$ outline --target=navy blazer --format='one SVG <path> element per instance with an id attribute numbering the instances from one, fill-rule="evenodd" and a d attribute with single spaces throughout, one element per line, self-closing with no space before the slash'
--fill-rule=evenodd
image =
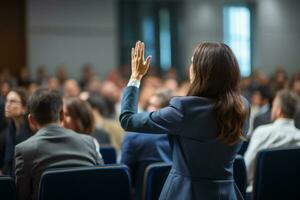
<path id="1" fill-rule="evenodd" d="M 172 157 L 173 165 L 169 175 L 161 192 L 160 199 L 180 200 L 199 199 L 203 200 L 226 199 L 230 200 L 243 199 L 233 180 L 233 164 L 235 157 L 241 146 L 241 141 L 236 144 L 231 146 L 223 143 L 217 139 L 217 124 L 213 108 L 213 103 L 208 99 L 194 96 L 178 97 L 172 98 L 168 107 L 149 113 L 137 113 L 139 91 L 138 87 L 130 86 L 125 88 L 121 103 L 121 110 L 120 121 L 123 128 L 128 131 L 155 133 L 167 133 L 172 135 L 173 149 Z M 245 122 L 244 133 L 246 134 L 248 125 Z"/>

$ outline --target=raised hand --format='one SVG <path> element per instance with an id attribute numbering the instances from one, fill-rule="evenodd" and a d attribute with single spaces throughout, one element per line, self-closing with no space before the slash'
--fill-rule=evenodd
<path id="1" fill-rule="evenodd" d="M 151 59 L 151 55 L 146 58 L 146 61 L 144 61 L 144 52 L 145 46 L 144 48 L 144 43 L 140 41 L 138 41 L 135 46 L 136 47 L 132 48 L 131 55 L 131 66 L 132 68 L 131 79 L 141 80 L 142 78 L 147 72 L 149 68 Z"/>

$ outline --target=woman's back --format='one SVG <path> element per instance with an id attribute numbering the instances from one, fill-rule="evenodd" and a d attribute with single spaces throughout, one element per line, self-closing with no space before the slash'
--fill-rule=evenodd
<path id="1" fill-rule="evenodd" d="M 170 199 L 174 200 L 189 199 L 206 199 L 210 200 L 217 199 L 226 199 L 230 200 L 243 199 L 235 184 L 233 178 L 232 171 L 234 159 L 241 146 L 242 139 L 247 131 L 247 111 L 248 105 L 241 96 L 238 88 L 240 79 L 239 67 L 235 57 L 229 47 L 224 44 L 218 43 L 201 43 L 196 49 L 192 58 L 192 63 L 190 69 L 190 80 L 191 84 L 187 96 L 174 98 L 170 102 L 170 106 L 151 113 L 137 113 L 139 90 L 139 82 L 148 69 L 150 62 L 150 56 L 144 63 L 144 43 L 138 42 L 132 50 L 132 71 L 131 79 L 124 91 L 121 103 L 121 110 L 120 121 L 123 128 L 128 131 L 151 133 L 167 133 L 171 136 L 173 145 L 173 165 L 160 196 L 160 199 Z"/>

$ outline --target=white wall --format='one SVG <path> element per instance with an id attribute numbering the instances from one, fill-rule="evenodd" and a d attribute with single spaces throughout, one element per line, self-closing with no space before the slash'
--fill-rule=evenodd
<path id="1" fill-rule="evenodd" d="M 254 15 L 253 32 L 253 67 L 261 69 L 269 74 L 273 72 L 278 65 L 282 65 L 290 73 L 300 69 L 300 58 L 299 54 L 300 50 L 300 22 L 299 24 L 300 14 L 299 10 L 300 6 L 300 1 L 294 0 L 248 0 L 244 1 L 240 0 L 203 0 L 199 1 L 195 0 L 186 0 L 185 11 L 186 15 L 185 22 L 187 24 L 185 41 L 186 39 L 186 57 L 191 57 L 193 50 L 200 41 L 223 41 L 223 6 L 227 3 L 249 2 L 254 4 L 253 17 Z"/>
<path id="2" fill-rule="evenodd" d="M 28 7 L 27 11 L 28 19 L 27 29 L 28 43 L 28 64 L 33 72 L 39 64 L 46 64 L 50 73 L 54 72 L 57 65 L 64 63 L 68 68 L 68 72 L 70 76 L 79 78 L 80 74 L 80 68 L 84 63 L 89 62 L 94 65 L 99 75 L 103 77 L 107 72 L 118 66 L 119 62 L 118 37 L 117 0 L 45 0 L 41 1 L 37 0 L 28 0 Z M 254 3 L 253 50 L 253 66 L 269 73 L 272 73 L 278 65 L 284 66 L 287 70 L 290 73 L 300 69 L 300 24 L 298 20 L 300 19 L 300 1 L 296 0 L 184 0 L 185 22 L 184 47 L 186 54 L 182 55 L 185 62 L 185 67 L 189 65 L 191 55 L 196 45 L 201 41 L 223 41 L 223 7 L 226 3 L 235 2 L 250 2 Z"/>
<path id="3" fill-rule="evenodd" d="M 278 65 L 282 65 L 290 73 L 300 69 L 300 21 L 299 23 L 300 15 L 300 1 L 296 0 L 257 0 L 255 16 L 254 39 L 254 52 L 253 65 L 258 68 L 262 69 L 268 73 L 272 73 Z"/>
<path id="4" fill-rule="evenodd" d="M 80 77 L 80 69 L 82 65 L 88 62 L 93 65 L 98 75 L 103 76 L 110 70 L 117 66 L 118 62 L 117 39 L 117 6 L 115 0 L 45 0 L 41 1 L 37 0 L 27 0 L 27 30 L 28 42 L 27 46 L 28 58 L 28 65 L 33 73 L 39 64 L 45 64 L 50 75 L 54 73 L 57 66 L 65 63 L 69 77 Z"/>

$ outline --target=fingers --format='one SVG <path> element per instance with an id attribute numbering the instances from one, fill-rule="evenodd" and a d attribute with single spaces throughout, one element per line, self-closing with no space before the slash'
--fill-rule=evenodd
<path id="1" fill-rule="evenodd" d="M 149 56 L 146 58 L 145 64 L 148 68 L 150 66 L 151 58 L 153 57 Z"/>
<path id="2" fill-rule="evenodd" d="M 137 42 L 136 43 L 134 50 L 134 56 L 137 57 L 138 55 L 138 49 L 139 41 Z"/>
<path id="3" fill-rule="evenodd" d="M 142 44 L 139 40 L 138 43 L 138 58 L 142 60 L 143 60 L 142 53 Z"/>
<path id="4" fill-rule="evenodd" d="M 141 53 L 142 59 L 144 62 L 144 43 L 142 41 L 141 46 Z"/>
<path id="5" fill-rule="evenodd" d="M 133 47 L 131 50 L 131 58 L 133 61 L 134 57 L 134 51 L 135 51 Z"/>

